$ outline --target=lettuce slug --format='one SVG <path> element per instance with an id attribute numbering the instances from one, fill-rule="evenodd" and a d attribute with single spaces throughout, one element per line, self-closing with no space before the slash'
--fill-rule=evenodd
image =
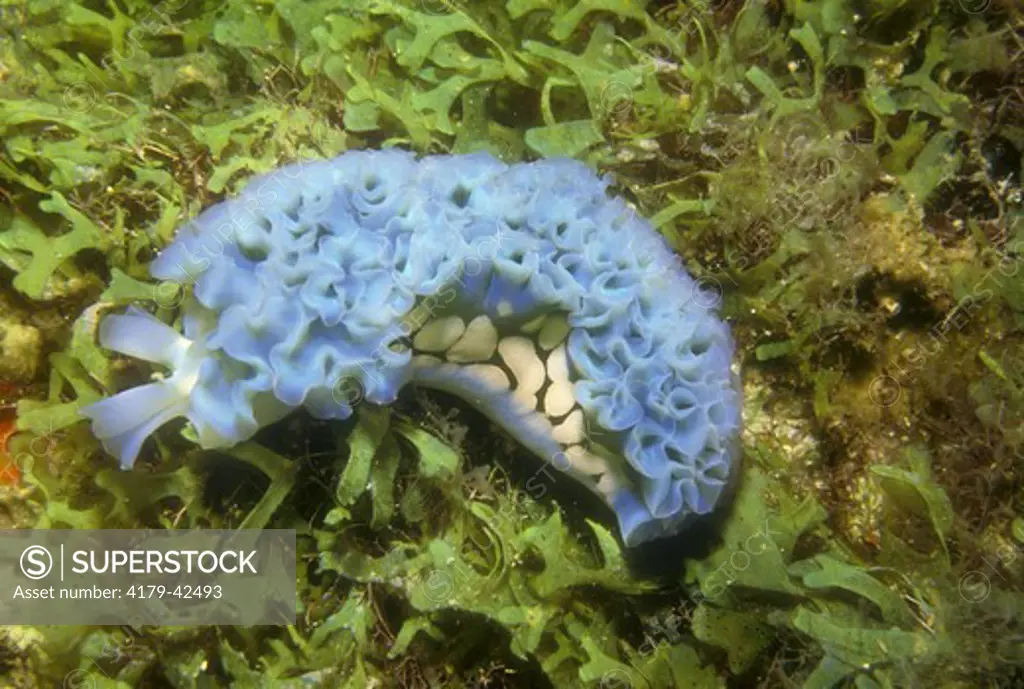
<path id="1" fill-rule="evenodd" d="M 167 367 L 170 375 L 95 403 L 83 411 L 107 450 L 131 468 L 146 437 L 170 419 L 184 415 L 194 427 L 201 447 L 212 448 L 234 445 L 300 406 L 321 419 L 346 419 L 360 403 L 390 404 L 407 382 L 438 388 L 465 398 L 534 453 L 597 492 L 614 511 L 625 543 L 633 545 L 676 532 L 694 516 L 711 512 L 739 463 L 740 398 L 731 366 L 733 346 L 728 328 L 714 313 L 713 299 L 684 271 L 656 231 L 621 200 L 607 194 L 608 183 L 576 160 L 554 159 L 507 165 L 484 153 L 416 157 L 407 151 L 350 151 L 336 158 L 290 165 L 252 180 L 239 196 L 215 205 L 184 226 L 151 265 L 152 276 L 186 286 L 180 332 L 138 309 L 104 318 L 99 333 L 104 347 Z"/>

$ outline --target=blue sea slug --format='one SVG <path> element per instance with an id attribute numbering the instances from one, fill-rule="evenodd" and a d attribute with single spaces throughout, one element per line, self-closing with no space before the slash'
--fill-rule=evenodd
<path id="1" fill-rule="evenodd" d="M 214 205 L 185 226 L 151 265 L 152 276 L 187 287 L 180 333 L 141 310 L 107 316 L 100 325 L 100 340 L 105 347 L 168 367 L 167 376 L 86 407 L 95 434 L 126 468 L 132 466 L 146 437 L 175 416 L 188 418 L 203 448 L 230 447 L 301 406 L 320 419 L 347 419 L 359 403 L 390 404 L 408 382 L 445 390 L 465 398 L 534 453 L 596 491 L 614 511 L 628 546 L 675 532 L 694 516 L 711 512 L 738 464 L 739 395 L 731 365 L 733 346 L 727 326 L 716 317 L 710 296 L 684 271 L 658 234 L 583 164 L 565 158 L 507 165 L 484 153 L 417 157 L 403 150 L 352 151 L 333 159 L 291 165 L 252 180 L 238 197 Z"/>

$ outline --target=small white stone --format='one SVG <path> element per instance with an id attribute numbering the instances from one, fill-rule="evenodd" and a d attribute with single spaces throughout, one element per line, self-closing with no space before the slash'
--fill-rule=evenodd
<path id="1" fill-rule="evenodd" d="M 525 395 L 535 395 L 540 389 L 545 381 L 546 375 L 545 367 L 537 354 L 534 343 L 530 339 L 519 336 L 513 336 L 502 339 L 498 345 L 498 351 L 504 362 L 513 373 L 516 380 L 516 392 Z"/>
<path id="2" fill-rule="evenodd" d="M 430 368 L 438 366 L 444 363 L 442 360 L 437 357 L 428 355 L 420 355 L 412 357 L 412 363 L 415 368 Z"/>
<path id="3" fill-rule="evenodd" d="M 582 411 L 578 409 L 571 414 L 560 424 L 553 429 L 552 436 L 557 442 L 567 445 L 580 442 L 584 439 L 585 435 L 584 419 Z"/>
<path id="4" fill-rule="evenodd" d="M 569 372 L 565 346 L 560 344 L 557 348 L 552 351 L 547 360 L 547 376 L 554 382 L 569 382 Z"/>
<path id="5" fill-rule="evenodd" d="M 575 400 L 571 384 L 566 381 L 554 381 L 549 387 L 545 394 L 544 401 L 544 411 L 546 415 L 553 418 L 557 418 L 561 417 L 570 411 L 575 404 Z"/>
<path id="6" fill-rule="evenodd" d="M 502 369 L 497 366 L 482 364 L 475 364 L 466 367 L 467 373 L 493 387 L 505 390 L 509 389 L 510 383 L 508 376 Z"/>
<path id="7" fill-rule="evenodd" d="M 421 351 L 434 352 L 443 351 L 455 343 L 466 332 L 466 326 L 462 319 L 456 316 L 450 316 L 435 320 L 425 325 L 415 336 L 413 342 L 414 348 Z"/>
<path id="8" fill-rule="evenodd" d="M 521 389 L 513 390 L 513 398 L 522 408 L 522 412 L 531 411 L 536 412 L 539 404 L 538 396 L 527 392 Z M 540 418 L 541 414 L 535 414 Z"/>
<path id="9" fill-rule="evenodd" d="M 563 342 L 571 329 L 564 314 L 557 314 L 548 318 L 542 327 L 538 336 L 538 343 L 543 350 L 549 350 Z"/>
<path id="10" fill-rule="evenodd" d="M 485 314 L 471 320 L 463 336 L 451 348 L 447 353 L 448 360 L 457 363 L 462 363 L 488 360 L 492 357 L 498 343 L 498 333 L 490 319 Z"/>

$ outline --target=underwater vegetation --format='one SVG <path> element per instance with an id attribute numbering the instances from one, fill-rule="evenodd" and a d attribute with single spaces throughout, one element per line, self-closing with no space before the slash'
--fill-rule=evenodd
<path id="1" fill-rule="evenodd" d="M 0 0 L 0 479 L 5 528 L 296 528 L 300 554 L 297 623 L 289 627 L 8 627 L 0 635 L 0 684 L 15 687 L 893 687 L 1015 687 L 1024 681 L 1024 293 L 1021 152 L 1024 148 L 1024 36 L 1021 7 L 1009 0 L 550 1 L 351 0 Z M 94 437 L 80 411 L 161 371 L 101 348 L 97 333 L 105 315 L 135 307 L 174 324 L 190 294 L 150 278 L 150 265 L 181 224 L 243 189 L 250 178 L 292 163 L 393 146 L 425 155 L 485 151 L 508 164 L 566 155 L 612 177 L 615 187 L 664 237 L 731 327 L 743 376 L 743 459 L 735 494 L 719 512 L 673 538 L 627 549 L 601 500 L 560 477 L 456 396 L 407 389 L 390 408 L 361 405 L 347 421 L 297 413 L 228 449 L 200 449 L 189 426 L 169 424 L 154 435 L 133 471 L 122 471 Z"/>

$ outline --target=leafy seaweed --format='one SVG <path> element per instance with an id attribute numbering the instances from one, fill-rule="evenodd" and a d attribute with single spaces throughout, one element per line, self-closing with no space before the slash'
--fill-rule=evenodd
<path id="1" fill-rule="evenodd" d="M 3 684 L 51 687 L 81 678 L 98 687 L 459 687 L 982 686 L 1011 686 L 1019 672 L 1024 498 L 1019 475 L 1024 409 L 1021 153 L 1024 147 L 1019 8 L 1007 2 L 632 2 L 624 0 L 441 0 L 117 2 L 30 0 L 0 4 L 0 349 L 0 406 L 16 412 L 18 430 L 6 447 L 22 481 L 4 497 L 13 526 L 48 528 L 295 528 L 300 537 L 299 616 L 293 627 L 97 629 L 4 629 Z M 323 424 L 301 416 L 226 452 L 198 452 L 187 428 L 169 426 L 147 445 L 139 472 L 121 472 L 102 452 L 77 413 L 80 407 L 154 373 L 101 350 L 95 332 L 104 314 L 132 304 L 174 323 L 183 291 L 148 281 L 148 263 L 182 223 L 256 174 L 298 160 L 388 144 L 429 152 L 488 150 L 507 161 L 570 154 L 614 175 L 616 186 L 666 237 L 733 324 L 743 366 L 745 462 L 731 504 L 657 556 L 684 568 L 680 576 L 653 577 L 638 554 L 621 549 L 608 515 L 584 504 L 472 414 L 427 397 L 382 410 L 362 405 L 351 423 Z"/>

